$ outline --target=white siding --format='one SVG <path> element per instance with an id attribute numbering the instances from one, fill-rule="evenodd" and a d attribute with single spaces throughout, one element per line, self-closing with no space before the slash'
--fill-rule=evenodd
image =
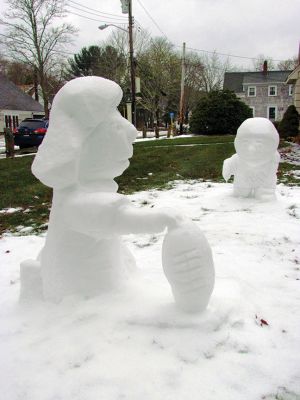
<path id="1" fill-rule="evenodd" d="M 30 111 L 10 110 L 0 110 L 0 133 L 2 133 L 4 132 L 5 124 L 5 116 L 9 116 L 10 115 L 11 117 L 16 116 L 18 116 L 19 123 L 26 118 L 31 118 L 33 115 L 40 114 L 43 116 L 43 113 L 34 112 Z"/>

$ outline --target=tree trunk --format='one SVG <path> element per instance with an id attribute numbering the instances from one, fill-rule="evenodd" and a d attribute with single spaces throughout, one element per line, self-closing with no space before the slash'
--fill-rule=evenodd
<path id="1" fill-rule="evenodd" d="M 143 138 L 146 138 L 147 136 L 147 129 L 145 124 L 144 124 L 142 132 L 143 132 Z"/>
<path id="2" fill-rule="evenodd" d="M 14 137 L 12 133 L 10 128 L 5 128 L 4 131 L 5 141 L 6 153 L 6 157 L 9 158 L 13 158 L 14 156 Z"/>
<path id="3" fill-rule="evenodd" d="M 156 120 L 155 129 L 155 136 L 158 140 L 159 138 L 159 110 L 157 109 L 155 113 Z"/>
<path id="4" fill-rule="evenodd" d="M 46 91 L 45 77 L 43 71 L 39 71 L 40 79 L 40 84 L 42 92 L 42 96 L 44 105 L 44 108 L 45 118 L 49 119 L 49 104 L 47 90 Z"/>

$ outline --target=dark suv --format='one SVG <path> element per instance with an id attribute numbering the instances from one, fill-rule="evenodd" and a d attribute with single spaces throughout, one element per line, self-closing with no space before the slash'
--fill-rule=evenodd
<path id="1" fill-rule="evenodd" d="M 39 146 L 43 140 L 48 128 L 49 120 L 45 119 L 37 119 L 27 118 L 21 122 L 19 126 L 14 130 L 14 143 L 21 148 L 26 148 L 30 147 Z"/>

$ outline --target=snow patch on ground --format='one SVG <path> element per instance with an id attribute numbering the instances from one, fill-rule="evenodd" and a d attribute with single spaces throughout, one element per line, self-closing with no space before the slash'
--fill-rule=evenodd
<path id="1" fill-rule="evenodd" d="M 281 162 L 286 162 L 295 165 L 300 165 L 300 145 L 296 143 L 290 143 L 290 146 L 288 147 L 284 147 L 280 149 L 279 150 L 281 158 Z"/>
<path id="2" fill-rule="evenodd" d="M 22 211 L 23 209 L 22 207 L 18 207 L 16 208 L 7 208 L 0 210 L 0 214 L 12 214 L 16 212 Z"/>
<path id="3" fill-rule="evenodd" d="M 3 400 L 114 400 L 118 399 L 139 400 L 205 400 L 268 399 L 300 400 L 300 188 L 279 185 L 277 191 L 278 201 L 271 203 L 260 203 L 253 199 L 237 199 L 232 196 L 232 185 L 194 181 L 186 182 L 178 181 L 171 190 L 139 192 L 128 197 L 139 207 L 174 207 L 193 219 L 205 233 L 213 249 L 216 272 L 216 285 L 207 311 L 200 315 L 183 314 L 175 308 L 169 286 L 163 274 L 161 264 L 161 247 L 164 234 L 152 235 L 126 236 L 125 241 L 136 258 L 138 269 L 119 292 L 88 299 L 69 297 L 59 304 L 39 303 L 18 304 L 20 261 L 37 256 L 44 243 L 44 236 L 5 237 L 0 240 L 0 352 L 1 356 L 0 383 Z"/>

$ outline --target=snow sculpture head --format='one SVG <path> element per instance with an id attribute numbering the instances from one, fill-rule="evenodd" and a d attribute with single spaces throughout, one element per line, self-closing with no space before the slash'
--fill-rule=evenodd
<path id="1" fill-rule="evenodd" d="M 251 118 L 244 121 L 238 129 L 234 144 L 237 153 L 230 158 L 225 160 L 223 166 L 223 176 L 226 181 L 234 174 L 234 195 L 244 197 L 255 197 L 263 199 L 274 198 L 276 183 L 276 174 L 280 158 L 277 148 L 279 143 L 279 135 L 272 122 L 265 118 Z"/>
<path id="2" fill-rule="evenodd" d="M 265 164 L 268 160 L 272 159 L 277 152 L 277 148 L 279 143 L 279 135 L 272 122 L 265 118 L 250 118 L 245 120 L 238 129 L 234 144 L 235 145 L 236 153 L 246 162 L 252 163 L 256 165 Z"/>
<path id="3" fill-rule="evenodd" d="M 122 174 L 129 164 L 128 160 L 132 155 L 132 143 L 136 136 L 137 132 L 131 124 L 119 114 L 117 107 L 122 97 L 122 90 L 115 82 L 99 77 L 90 76 L 71 80 L 55 96 L 53 103 L 48 131 L 33 163 L 32 168 L 34 175 L 46 185 L 58 189 L 73 185 L 79 181 L 85 182 L 102 179 L 111 179 Z"/>

